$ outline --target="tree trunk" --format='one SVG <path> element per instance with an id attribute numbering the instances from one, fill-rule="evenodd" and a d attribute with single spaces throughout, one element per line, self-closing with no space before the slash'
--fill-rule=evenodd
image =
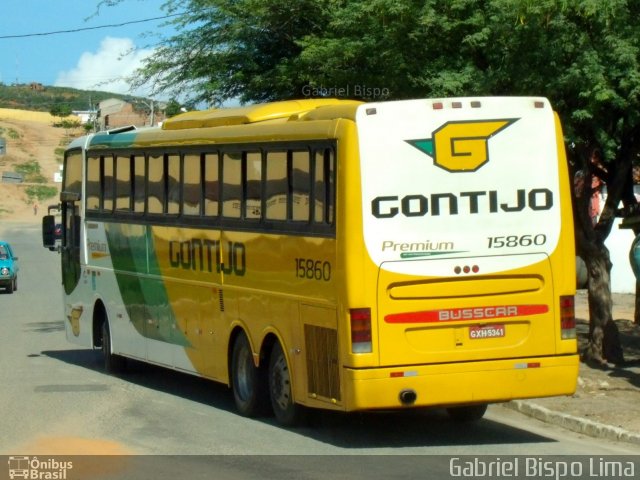
<path id="1" fill-rule="evenodd" d="M 613 318 L 613 303 L 611 299 L 611 262 L 609 258 L 609 251 L 604 244 L 590 244 L 589 253 L 583 257 L 589 273 L 588 295 L 589 305 L 589 341 L 586 348 L 582 353 L 584 360 L 603 364 L 607 363 L 604 354 L 604 335 L 606 323 Z"/>
<path id="2" fill-rule="evenodd" d="M 602 243 L 601 245 L 593 245 L 585 261 L 589 274 L 588 293 L 589 313 L 590 319 L 588 344 L 582 353 L 583 360 L 601 365 L 608 363 L 620 364 L 624 362 L 617 326 L 613 320 L 612 315 L 613 304 L 610 283 L 611 264 L 607 247 Z"/>
<path id="3" fill-rule="evenodd" d="M 581 168 L 584 175 L 582 182 L 574 182 L 574 213 L 577 253 L 585 262 L 588 271 L 589 333 L 588 343 L 581 353 L 584 361 L 604 366 L 608 362 L 619 364 L 624 362 L 618 330 L 613 318 L 612 309 L 613 305 L 610 278 L 612 266 L 608 250 L 604 243 L 612 228 L 615 218 L 617 206 L 623 197 L 628 202 L 628 189 L 633 197 L 632 185 L 629 181 L 631 169 L 630 157 L 622 155 L 620 161 L 607 164 L 607 170 L 603 170 L 598 163 L 593 161 L 595 150 L 591 150 L 575 158 L 574 166 Z M 592 193 L 592 176 L 597 175 L 607 186 L 607 199 L 595 225 L 593 217 L 589 213 L 589 204 Z"/>

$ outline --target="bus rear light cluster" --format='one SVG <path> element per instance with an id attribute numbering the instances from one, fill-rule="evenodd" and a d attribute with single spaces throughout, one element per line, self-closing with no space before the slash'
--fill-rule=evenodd
<path id="1" fill-rule="evenodd" d="M 468 266 L 466 265 L 462 267 L 457 265 L 454 269 L 454 274 L 458 275 L 462 273 L 468 274 L 473 272 L 474 273 L 479 273 L 479 269 L 480 270 L 478 265 Z"/>
<path id="2" fill-rule="evenodd" d="M 574 296 L 560 296 L 560 305 L 561 339 L 576 339 L 575 303 Z"/>
<path id="3" fill-rule="evenodd" d="M 356 308 L 350 310 L 351 341 L 352 347 L 352 353 L 372 353 L 371 316 L 371 308 Z"/>

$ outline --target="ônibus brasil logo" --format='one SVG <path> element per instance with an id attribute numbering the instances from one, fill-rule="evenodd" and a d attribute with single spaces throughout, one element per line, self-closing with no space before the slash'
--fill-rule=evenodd
<path id="1" fill-rule="evenodd" d="M 488 142 L 495 135 L 517 121 L 519 119 L 497 119 L 495 120 L 469 121 L 451 121 L 444 124 L 432 133 L 432 138 L 408 140 L 406 142 L 433 158 L 435 165 L 448 171 L 455 172 L 463 172 L 476 171 L 489 161 Z"/>

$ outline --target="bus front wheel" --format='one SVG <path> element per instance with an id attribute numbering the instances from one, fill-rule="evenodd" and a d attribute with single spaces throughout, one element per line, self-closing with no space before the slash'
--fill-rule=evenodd
<path id="1" fill-rule="evenodd" d="M 102 323 L 102 349 L 105 371 L 108 373 L 118 373 L 124 371 L 126 359 L 125 358 L 112 353 L 112 343 L 108 321 L 105 319 Z"/>
<path id="2" fill-rule="evenodd" d="M 251 349 L 248 339 L 244 334 L 240 334 L 235 340 L 232 353 L 231 366 L 232 387 L 235 404 L 237 409 L 243 416 L 252 417 L 257 416 L 263 413 L 267 404 L 266 381 L 265 382 L 263 371 L 255 366 Z"/>
<path id="3" fill-rule="evenodd" d="M 290 372 L 285 355 L 280 344 L 276 342 L 271 352 L 269 366 L 269 390 L 272 408 L 275 416 L 279 423 L 285 426 L 294 426 L 300 423 L 303 419 L 304 412 L 303 407 L 295 403 L 293 397 Z"/>

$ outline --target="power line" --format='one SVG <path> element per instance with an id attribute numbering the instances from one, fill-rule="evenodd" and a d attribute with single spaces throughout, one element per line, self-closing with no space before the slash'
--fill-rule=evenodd
<path id="1" fill-rule="evenodd" d="M 56 31 L 36 33 L 9 35 L 0 35 L 0 39 L 24 38 L 41 36 L 45 36 L 69 33 L 77 33 L 77 32 L 109 28 L 120 27 L 128 25 L 148 22 L 160 20 L 183 15 L 182 13 L 177 13 L 163 16 L 145 19 L 129 21 L 116 24 L 103 25 L 91 27 L 78 28 L 74 29 Z"/>

